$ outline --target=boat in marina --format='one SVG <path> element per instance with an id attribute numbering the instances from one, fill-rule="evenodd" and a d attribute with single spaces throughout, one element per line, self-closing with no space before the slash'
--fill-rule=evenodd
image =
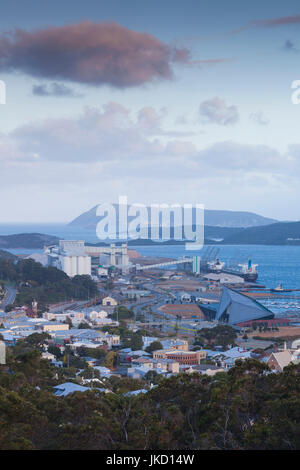
<path id="1" fill-rule="evenodd" d="M 274 288 L 269 290 L 272 292 L 279 293 L 289 292 L 293 292 L 292 291 L 291 289 L 284 289 L 281 283 L 280 283 Z"/>

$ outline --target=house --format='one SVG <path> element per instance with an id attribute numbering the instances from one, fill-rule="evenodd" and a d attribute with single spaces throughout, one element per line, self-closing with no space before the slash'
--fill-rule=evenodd
<path id="1" fill-rule="evenodd" d="M 296 339 L 298 340 L 294 340 L 291 345 L 291 349 L 296 349 L 300 348 L 300 339 Z"/>
<path id="2" fill-rule="evenodd" d="M 42 354 L 42 358 L 52 361 L 55 361 L 56 360 L 56 356 L 55 355 L 50 353 L 47 351 L 48 352 L 43 352 Z"/>
<path id="3" fill-rule="evenodd" d="M 69 329 L 69 325 L 68 324 L 56 323 L 51 321 L 48 323 L 49 322 L 39 325 L 37 325 L 36 328 L 41 330 L 44 332 L 49 332 L 47 333 L 58 331 L 64 331 Z"/>
<path id="4" fill-rule="evenodd" d="M 293 363 L 293 357 L 290 351 L 288 350 L 284 350 L 279 352 L 271 354 L 267 361 L 267 365 L 274 371 L 281 372 L 283 371 L 284 367 L 288 366 L 292 361 Z"/>
<path id="5" fill-rule="evenodd" d="M 217 373 L 224 372 L 228 369 L 212 365 L 204 364 L 199 364 L 201 365 L 193 366 L 188 367 L 190 368 L 185 368 L 185 366 L 181 366 L 181 370 L 184 370 L 184 372 L 189 373 L 200 373 L 203 375 L 213 376 Z"/>
<path id="6" fill-rule="evenodd" d="M 67 318 L 71 319 L 73 322 L 73 320 L 77 320 L 79 321 L 84 320 L 85 316 L 83 312 L 78 312 L 70 310 L 69 310 L 64 313 L 60 313 L 44 312 L 43 314 L 43 318 L 49 321 L 56 320 L 54 321 L 64 322 L 68 319 Z"/>
<path id="7" fill-rule="evenodd" d="M 187 351 L 189 350 L 188 340 L 175 339 L 170 339 L 166 340 L 162 340 L 160 341 L 163 347 L 163 349 L 173 349 Z"/>
<path id="8" fill-rule="evenodd" d="M 90 388 L 89 387 L 85 387 L 71 382 L 67 382 L 53 387 L 55 396 L 66 396 L 72 393 L 77 392 L 84 392 L 90 390 Z"/>
<path id="9" fill-rule="evenodd" d="M 99 364 L 99 360 L 96 359 L 91 357 L 85 356 L 83 358 L 87 363 L 90 367 L 94 367 L 98 365 Z"/>
<path id="10" fill-rule="evenodd" d="M 179 298 L 181 302 L 191 302 L 192 299 L 190 294 L 186 292 L 180 292 L 178 295 Z"/>
<path id="11" fill-rule="evenodd" d="M 132 367 L 137 367 L 141 366 L 143 367 L 147 367 L 150 369 L 160 369 L 163 371 L 167 371 L 173 373 L 179 373 L 179 362 L 175 361 L 171 359 L 158 359 L 152 358 L 138 357 L 140 358 L 133 359 L 131 363 L 132 363 Z"/>
<path id="12" fill-rule="evenodd" d="M 224 357 L 226 359 L 233 359 L 234 361 L 237 359 L 247 359 L 253 357 L 252 352 L 245 349 L 241 347 L 234 347 L 230 349 L 227 349 L 229 350 L 223 352 L 219 352 L 219 355 Z"/>
<path id="13" fill-rule="evenodd" d="M 137 358 L 133 358 L 131 362 L 132 366 L 143 366 L 145 365 L 149 367 L 149 368 L 153 368 L 153 361 L 155 361 L 151 358 L 145 357 L 139 357 Z"/>
<path id="14" fill-rule="evenodd" d="M 134 367 L 127 369 L 127 373 L 128 377 L 135 379 L 140 379 L 144 378 L 149 371 L 151 371 L 155 372 L 160 375 L 167 376 L 168 374 L 169 373 L 165 370 L 160 368 L 153 368 L 147 367 L 146 365 L 142 365 L 138 367 Z"/>
<path id="15" fill-rule="evenodd" d="M 108 315 L 106 311 L 105 310 L 97 311 L 93 310 L 87 314 L 87 317 L 92 321 L 99 319 L 102 319 L 107 318 Z"/>
<path id="16" fill-rule="evenodd" d="M 109 296 L 108 296 L 102 299 L 102 305 L 105 306 L 117 306 L 118 304 L 118 302 L 116 300 Z"/>
<path id="17" fill-rule="evenodd" d="M 143 343 L 143 349 L 145 349 L 150 346 L 150 344 L 154 342 L 158 341 L 160 340 L 156 337 L 152 337 L 144 336 L 142 337 Z"/>
<path id="18" fill-rule="evenodd" d="M 94 369 L 99 371 L 101 377 L 105 378 L 109 378 L 112 374 L 111 375 L 111 370 L 103 366 L 95 366 Z"/>
<path id="19" fill-rule="evenodd" d="M 126 296 L 129 299 L 138 299 L 142 297 L 146 297 L 151 295 L 151 292 L 147 290 L 137 289 L 132 289 L 130 288 L 126 289 L 122 288 L 121 291 L 122 295 Z"/>
<path id="20" fill-rule="evenodd" d="M 149 391 L 145 389 L 141 389 L 139 390 L 131 391 L 126 393 L 125 396 L 136 396 L 142 393 L 143 394 L 147 393 Z"/>

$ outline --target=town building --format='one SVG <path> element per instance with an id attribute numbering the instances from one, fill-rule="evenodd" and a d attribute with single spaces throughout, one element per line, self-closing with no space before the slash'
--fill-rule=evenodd
<path id="1" fill-rule="evenodd" d="M 293 362 L 293 356 L 289 350 L 286 350 L 278 352 L 273 352 L 270 356 L 267 361 L 267 365 L 269 366 L 271 370 L 279 372 L 282 372 L 284 368 Z"/>
<path id="2" fill-rule="evenodd" d="M 201 360 L 206 358 L 206 355 L 205 351 L 187 351 L 171 349 L 172 350 L 158 350 L 153 352 L 153 358 L 158 359 L 171 359 L 181 364 L 186 364 L 190 365 L 199 364 Z"/>
<path id="3" fill-rule="evenodd" d="M 5 363 L 6 365 L 6 346 L 4 341 L 0 341 L 0 364 L 4 365 Z"/>
<path id="4" fill-rule="evenodd" d="M 108 296 L 102 299 L 102 305 L 105 306 L 117 306 L 118 304 L 118 302 L 116 300 L 109 296 Z"/>
<path id="5" fill-rule="evenodd" d="M 54 321 L 65 322 L 67 318 L 71 319 L 73 322 L 73 320 L 77 320 L 79 321 L 84 320 L 85 316 L 83 312 L 79 312 L 73 311 L 70 310 L 63 313 L 58 313 L 44 312 L 43 314 L 43 318 L 49 321 L 56 320 Z"/>

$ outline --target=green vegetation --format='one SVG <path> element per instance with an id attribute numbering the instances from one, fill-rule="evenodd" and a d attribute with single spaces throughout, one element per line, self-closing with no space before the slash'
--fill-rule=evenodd
<path id="1" fill-rule="evenodd" d="M 107 368 L 113 369 L 116 368 L 120 361 L 119 356 L 116 352 L 112 351 L 110 351 L 106 356 L 105 360 L 105 364 Z"/>
<path id="2" fill-rule="evenodd" d="M 17 260 L 18 259 L 17 256 L 7 251 L 3 250 L 0 249 L 0 258 L 5 259 L 9 259 L 13 261 Z"/>
<path id="3" fill-rule="evenodd" d="M 237 337 L 236 331 L 230 326 L 224 325 L 219 325 L 213 328 L 205 328 L 198 330 L 195 336 L 195 340 L 194 344 L 197 346 L 207 347 L 210 348 L 216 346 L 221 346 L 225 348 L 231 345 L 234 345 L 235 340 Z"/>
<path id="4" fill-rule="evenodd" d="M 80 356 L 89 357 L 103 361 L 106 355 L 106 351 L 102 348 L 95 348 L 79 347 L 81 348 L 77 348 L 77 352 L 79 355 Z"/>
<path id="5" fill-rule="evenodd" d="M 38 249 L 42 248 L 46 245 L 52 245 L 57 244 L 59 240 L 57 237 L 49 235 L 37 233 L 22 233 L 24 234 L 2 235 L 0 237 L 0 248 L 17 248 L 34 249 Z"/>
<path id="6" fill-rule="evenodd" d="M 163 349 L 163 346 L 160 341 L 156 341 L 152 342 L 145 350 L 147 350 L 145 351 L 151 353 L 157 350 Z"/>
<path id="7" fill-rule="evenodd" d="M 227 244 L 249 244 L 272 245 L 300 245 L 300 222 L 281 222 L 279 223 L 274 223 L 269 225 L 254 227 L 250 227 L 243 229 L 224 238 L 222 243 Z"/>
<path id="8" fill-rule="evenodd" d="M 15 349 L 8 348 L 7 366 L 0 366 L 0 449 L 53 449 L 130 450 L 173 449 L 192 450 L 196 449 L 245 450 L 295 450 L 300 449 L 300 365 L 292 365 L 285 368 L 283 373 L 268 373 L 268 366 L 256 360 L 237 361 L 235 366 L 227 372 L 210 377 L 199 374 L 181 374 L 168 379 L 162 379 L 150 373 L 146 380 L 158 381 L 158 385 L 146 394 L 128 397 L 123 394 L 129 391 L 148 387 L 145 381 L 114 377 L 103 379 L 114 393 L 102 394 L 94 385 L 91 391 L 73 393 L 66 397 L 55 397 L 52 387 L 66 381 L 81 381 L 81 377 L 98 377 L 97 372 L 86 366 L 80 376 L 75 377 L 75 367 L 58 369 L 51 366 L 48 361 L 41 358 L 40 347 L 45 338 L 40 335 L 21 342 Z M 110 351 L 108 361 L 116 363 L 116 353 Z"/>
<path id="9" fill-rule="evenodd" d="M 126 320 L 134 318 L 134 314 L 132 310 L 127 308 L 123 306 L 119 306 L 115 308 L 114 312 L 111 316 L 112 319 L 114 320 L 123 321 L 121 320 Z"/>
<path id="10" fill-rule="evenodd" d="M 63 272 L 54 267 L 45 267 L 31 259 L 20 260 L 16 264 L 12 261 L 8 259 L 0 259 L 0 279 L 13 282 L 18 285 L 18 292 L 15 303 L 16 306 L 30 305 L 35 298 L 39 305 L 40 310 L 44 310 L 48 304 L 69 300 L 84 300 L 96 296 L 97 292 L 97 284 L 88 276 L 76 276 L 71 279 Z"/>

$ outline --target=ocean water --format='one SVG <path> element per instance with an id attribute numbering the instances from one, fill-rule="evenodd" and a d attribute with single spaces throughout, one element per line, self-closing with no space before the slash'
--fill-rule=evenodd
<path id="1" fill-rule="evenodd" d="M 258 264 L 258 271 L 259 273 L 258 282 L 272 288 L 277 286 L 281 282 L 284 288 L 291 289 L 300 289 L 300 246 L 277 246 L 255 245 L 224 245 L 216 247 L 220 250 L 218 256 L 220 260 L 226 263 L 226 266 L 237 266 L 237 264 L 247 262 L 250 257 L 253 264 Z M 200 251 L 186 251 L 184 246 L 173 246 L 155 247 L 148 246 L 144 247 L 135 247 L 142 255 L 159 256 L 163 256 L 173 258 L 181 257 L 185 255 L 190 256 L 203 254 L 206 248 Z"/>
<path id="2" fill-rule="evenodd" d="M 270 287 L 276 287 L 277 283 L 282 283 L 283 287 L 289 289 L 300 289 L 300 246 L 276 246 L 254 245 L 225 245 L 223 246 L 218 246 L 219 251 L 218 256 L 220 260 L 225 262 L 227 266 L 231 266 L 246 262 L 251 258 L 253 264 L 258 264 L 258 269 L 259 275 L 258 282 Z M 20 233 L 31 233 L 35 232 L 58 236 L 59 238 L 83 240 L 96 243 L 98 241 L 95 231 L 61 224 L 0 224 L 0 235 L 6 235 Z M 166 245 L 164 246 L 139 246 L 133 247 L 142 255 L 167 257 L 175 259 L 184 256 L 203 255 L 206 247 L 200 251 L 195 251 L 185 250 L 185 245 Z M 16 253 L 31 253 L 32 250 L 19 249 L 10 251 Z"/>

